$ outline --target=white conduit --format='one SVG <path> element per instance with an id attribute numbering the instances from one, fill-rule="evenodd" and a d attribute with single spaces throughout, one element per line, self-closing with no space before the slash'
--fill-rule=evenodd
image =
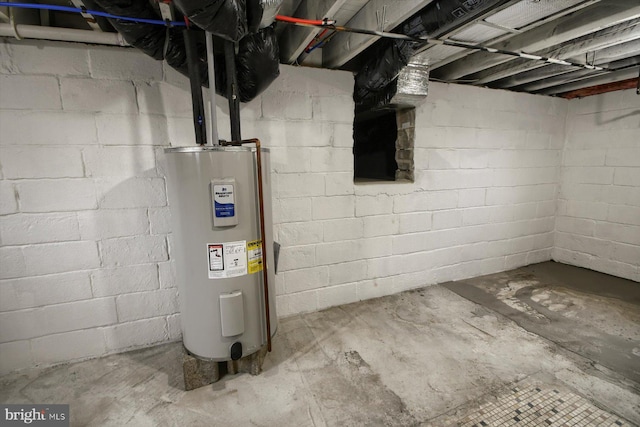
<path id="1" fill-rule="evenodd" d="M 9 37 L 25 39 L 40 39 L 94 44 L 124 46 L 130 46 L 119 33 L 113 33 L 52 27 L 45 27 L 34 25 L 16 25 L 15 28 L 10 24 L 0 24 L 0 37 Z"/>
<path id="2" fill-rule="evenodd" d="M 216 100 L 215 64 L 214 59 L 214 49 L 213 34 L 209 32 L 205 32 L 207 53 L 208 76 L 209 88 L 210 110 L 209 122 L 207 126 L 207 131 L 208 143 L 215 146 L 220 144 L 217 129 Z"/>

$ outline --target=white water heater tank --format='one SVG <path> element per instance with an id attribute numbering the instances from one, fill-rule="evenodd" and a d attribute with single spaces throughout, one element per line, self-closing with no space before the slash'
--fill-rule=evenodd
<path id="1" fill-rule="evenodd" d="M 184 347 L 194 356 L 205 360 L 224 361 L 244 357 L 257 351 L 267 343 L 266 311 L 263 286 L 263 268 L 267 269 L 271 333 L 275 335 L 277 323 L 275 296 L 270 171 L 268 149 L 261 148 L 264 209 L 265 236 L 260 236 L 259 200 L 256 157 L 256 148 L 241 146 L 205 146 L 201 147 L 170 148 L 165 150 L 168 166 L 167 178 L 173 230 L 173 246 L 170 253 L 175 260 L 180 302 L 181 319 Z M 263 255 L 261 238 L 265 239 L 267 253 Z"/>

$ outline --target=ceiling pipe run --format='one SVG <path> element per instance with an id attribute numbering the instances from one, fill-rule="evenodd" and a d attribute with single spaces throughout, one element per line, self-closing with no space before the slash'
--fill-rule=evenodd
<path id="1" fill-rule="evenodd" d="M 104 45 L 123 46 L 130 46 L 119 33 L 114 33 L 100 32 L 52 27 L 45 27 L 34 25 L 23 25 L 17 24 L 15 27 L 10 24 L 0 24 L 0 36 L 5 37 L 13 37 L 17 39 L 40 39 L 56 41 L 73 42 Z"/>

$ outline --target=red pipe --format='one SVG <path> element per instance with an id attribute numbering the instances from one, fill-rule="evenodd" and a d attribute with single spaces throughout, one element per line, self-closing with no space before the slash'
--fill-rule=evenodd
<path id="1" fill-rule="evenodd" d="M 319 20 L 315 20 L 299 18 L 280 15 L 276 15 L 276 20 L 279 21 L 297 24 L 313 25 L 322 26 L 327 26 L 334 25 L 336 21 L 325 19 Z"/>
<path id="2" fill-rule="evenodd" d="M 319 41 L 328 31 L 329 30 L 325 28 L 317 35 L 314 38 L 307 46 L 304 51 L 308 53 L 309 53 L 309 49 L 315 44 L 319 44 L 320 43 Z"/>

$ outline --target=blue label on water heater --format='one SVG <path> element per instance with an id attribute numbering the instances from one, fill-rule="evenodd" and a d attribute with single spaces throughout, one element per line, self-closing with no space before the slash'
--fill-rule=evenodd
<path id="1" fill-rule="evenodd" d="M 233 184 L 226 184 L 222 185 L 214 185 L 214 205 L 215 217 L 220 218 L 226 218 L 235 216 L 235 205 L 234 188 Z"/>

